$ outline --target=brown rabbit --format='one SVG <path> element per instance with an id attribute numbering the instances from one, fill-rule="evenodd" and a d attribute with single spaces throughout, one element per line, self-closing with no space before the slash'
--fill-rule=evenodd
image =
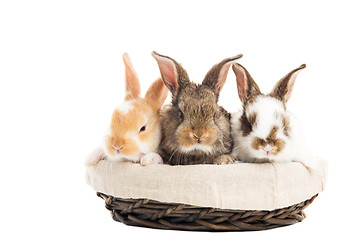
<path id="1" fill-rule="evenodd" d="M 203 80 L 202 84 L 196 84 L 190 81 L 186 72 L 181 65 L 171 58 L 154 52 L 152 54 L 157 61 L 162 77 L 163 82 L 172 93 L 172 99 L 171 104 L 164 109 L 161 116 L 161 122 L 162 138 L 159 147 L 159 153 L 162 157 L 164 162 L 173 165 L 202 164 L 228 164 L 234 162 L 234 158 L 230 155 L 233 145 L 231 134 L 230 114 L 227 111 L 217 104 L 220 92 L 226 80 L 229 68 L 234 61 L 242 57 L 242 53 L 234 57 L 225 59 L 211 68 Z"/>

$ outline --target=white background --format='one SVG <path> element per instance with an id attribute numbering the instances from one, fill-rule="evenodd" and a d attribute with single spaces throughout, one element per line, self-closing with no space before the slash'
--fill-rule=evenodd
<path id="1" fill-rule="evenodd" d="M 250 1 L 184 1 L 132 1 L 128 3 L 117 1 L 0 1 L 0 148 L 1 154 L 0 181 L 0 200 L 1 238 L 12 239 L 36 238 L 41 239 L 118 239 L 122 238 L 173 239 L 197 238 L 218 239 L 263 239 L 267 237 L 282 239 L 311 239 L 328 237 L 359 236 L 360 199 L 360 89 L 360 7 L 353 1 Z M 113 109 L 124 97 L 124 71 L 121 55 L 125 50 L 129 53 L 140 78 L 143 92 L 159 75 L 158 67 L 150 54 L 154 50 L 172 57 L 183 64 L 192 80 L 199 83 L 211 66 L 224 58 L 243 53 L 244 57 L 238 61 L 244 65 L 265 92 L 269 91 L 277 80 L 304 62 L 308 66 L 298 76 L 289 108 L 302 119 L 308 130 L 310 142 L 316 154 L 329 160 L 329 181 L 326 189 L 306 211 L 308 216 L 304 222 L 289 227 L 259 232 L 233 233 L 210 233 L 167 231 L 129 227 L 113 221 L 103 202 L 85 182 L 84 158 L 99 142 L 109 122 Z M 221 96 L 221 104 L 232 112 L 240 107 L 234 75 L 231 70 Z"/>

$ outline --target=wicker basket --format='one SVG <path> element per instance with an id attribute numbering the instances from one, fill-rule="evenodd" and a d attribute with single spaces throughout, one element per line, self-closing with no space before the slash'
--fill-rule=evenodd
<path id="1" fill-rule="evenodd" d="M 303 210 L 310 205 L 320 192 L 324 190 L 327 174 L 327 161 L 319 159 L 314 171 L 309 171 L 298 163 L 246 164 L 224 165 L 194 165 L 186 166 L 152 165 L 144 167 L 138 164 L 119 162 L 101 161 L 97 165 L 87 168 L 86 177 L 87 182 L 105 202 L 106 208 L 111 212 L 113 219 L 127 225 L 163 229 L 168 229 L 198 231 L 251 231 L 271 229 L 301 222 L 305 217 Z"/>
<path id="2" fill-rule="evenodd" d="M 97 195 L 105 200 L 106 207 L 111 213 L 114 220 L 121 222 L 127 225 L 163 229 L 187 230 L 194 231 L 250 231 L 272 229 L 297 223 L 302 221 L 306 217 L 303 210 L 311 204 L 318 194 L 314 195 L 312 198 L 297 204 L 285 208 L 277 209 L 272 211 L 246 210 L 230 210 L 200 207 L 190 205 L 169 203 L 164 203 L 147 199 L 126 199 L 118 198 L 102 193 L 98 192 Z"/>

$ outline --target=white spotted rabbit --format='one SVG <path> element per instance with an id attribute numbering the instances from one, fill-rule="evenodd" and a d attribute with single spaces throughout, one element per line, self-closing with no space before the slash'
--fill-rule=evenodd
<path id="1" fill-rule="evenodd" d="M 242 111 L 232 115 L 232 134 L 234 141 L 234 145 L 232 155 L 242 162 L 253 162 L 257 163 L 274 161 L 277 162 L 284 161 L 282 162 L 296 161 L 301 163 L 308 168 L 312 168 L 313 158 L 307 147 L 302 128 L 297 118 L 287 110 L 286 105 L 291 95 L 297 74 L 307 66 L 304 64 L 293 70 L 280 80 L 269 94 L 263 94 L 256 83 L 245 68 L 239 64 L 233 64 L 233 70 L 236 76 L 238 92 L 240 98 L 243 105 Z"/>

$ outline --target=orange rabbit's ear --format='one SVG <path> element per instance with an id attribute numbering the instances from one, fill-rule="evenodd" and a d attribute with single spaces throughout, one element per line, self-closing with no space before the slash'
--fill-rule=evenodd
<path id="1" fill-rule="evenodd" d="M 123 54 L 123 59 L 125 67 L 125 75 L 126 91 L 126 95 L 125 100 L 135 99 L 139 97 L 140 93 L 140 86 L 138 78 L 130 59 L 130 58 L 127 52 Z"/>
<path id="2" fill-rule="evenodd" d="M 157 80 L 153 82 L 146 93 L 145 98 L 145 100 L 157 110 L 159 110 L 162 106 L 168 94 L 168 90 L 164 84 L 161 78 L 158 78 Z"/>

